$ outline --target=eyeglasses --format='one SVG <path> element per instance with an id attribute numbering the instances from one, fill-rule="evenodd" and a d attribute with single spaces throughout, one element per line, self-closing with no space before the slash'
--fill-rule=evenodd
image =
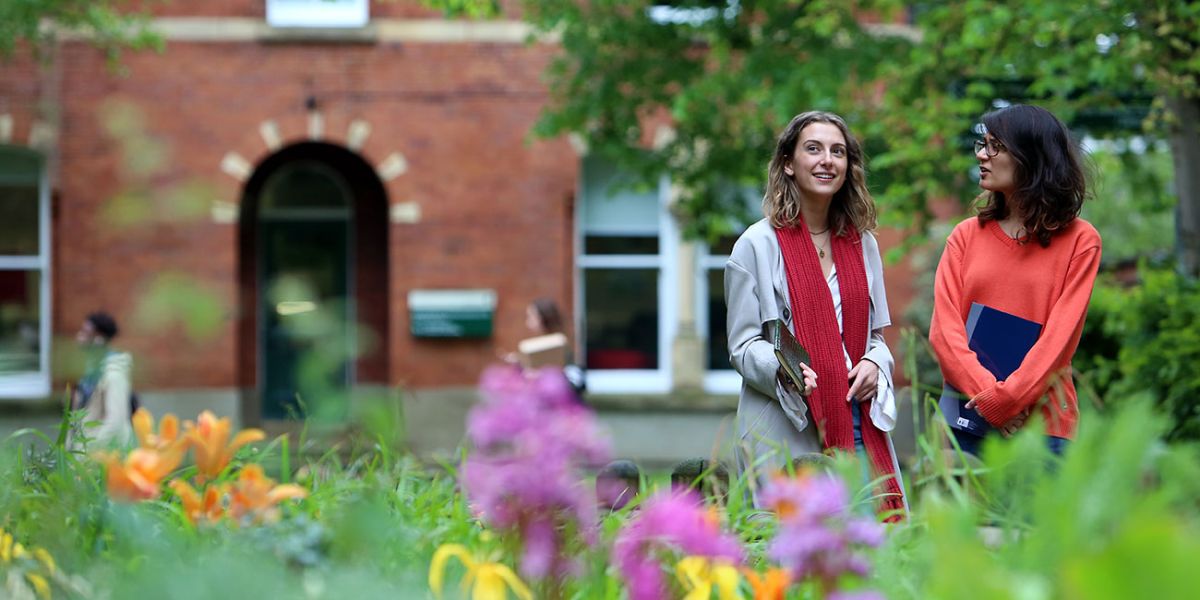
<path id="1" fill-rule="evenodd" d="M 975 154 L 977 154 L 986 148 L 986 155 L 989 157 L 995 157 L 999 152 L 1006 151 L 1006 147 L 1000 142 L 994 139 L 985 141 L 981 139 L 979 140 L 975 140 L 974 145 Z"/>

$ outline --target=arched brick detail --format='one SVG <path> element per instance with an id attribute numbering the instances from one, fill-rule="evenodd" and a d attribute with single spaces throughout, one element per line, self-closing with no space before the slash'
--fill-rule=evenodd
<path id="1" fill-rule="evenodd" d="M 318 109 L 295 114 L 264 118 L 242 135 L 242 139 L 219 158 L 218 168 L 221 173 L 219 188 L 222 193 L 213 201 L 211 218 L 215 223 L 236 224 L 240 211 L 242 188 L 260 164 L 281 149 L 296 143 L 315 141 L 341 146 L 357 154 L 374 167 L 376 173 L 385 186 L 408 171 L 409 165 L 404 154 L 396 150 L 389 150 L 381 157 L 372 156 L 368 148 L 373 129 L 369 120 L 359 116 L 350 117 L 340 112 L 327 113 Z"/>
<path id="2" fill-rule="evenodd" d="M 33 118 L 28 118 L 6 112 L 0 114 L 0 145 L 22 147 L 31 149 L 43 154 L 49 154 L 53 147 L 55 140 L 55 133 L 52 125 L 44 120 Z"/>

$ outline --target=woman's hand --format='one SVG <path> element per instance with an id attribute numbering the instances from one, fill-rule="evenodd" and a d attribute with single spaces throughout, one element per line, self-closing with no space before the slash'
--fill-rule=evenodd
<path id="1" fill-rule="evenodd" d="M 1013 436 L 1025 424 L 1032 412 L 1033 407 L 1031 406 L 1023 410 L 1005 424 L 997 428 L 1004 438 L 1008 438 Z M 976 409 L 976 401 L 972 399 L 966 403 L 965 408 L 972 409 Z"/>
<path id="2" fill-rule="evenodd" d="M 880 370 L 878 366 L 869 360 L 863 359 L 848 372 L 849 390 L 846 398 L 848 402 L 857 397 L 863 403 L 874 399 L 877 392 L 878 379 Z"/>
<path id="3" fill-rule="evenodd" d="M 999 429 L 1002 435 L 1006 438 L 1013 436 L 1024 425 L 1031 413 L 1033 407 L 1028 407 L 1019 413 L 1012 419 L 1001 427 Z"/>
<path id="4" fill-rule="evenodd" d="M 805 397 L 809 396 L 817 386 L 817 375 L 815 371 L 805 363 L 799 363 L 806 388 L 802 393 L 794 383 L 781 366 L 777 371 L 777 378 L 781 381 L 785 388 L 792 392 Z"/>

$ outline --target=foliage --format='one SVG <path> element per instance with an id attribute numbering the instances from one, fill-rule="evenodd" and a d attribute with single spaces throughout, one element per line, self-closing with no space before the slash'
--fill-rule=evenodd
<path id="1" fill-rule="evenodd" d="M 930 492 L 923 498 L 920 522 L 914 519 L 910 530 L 889 535 L 887 554 L 878 564 L 890 598 L 960 597 L 993 598 L 1123 598 L 1131 594 L 1159 598 L 1187 598 L 1197 578 L 1184 564 L 1200 555 L 1200 546 L 1195 541 L 1198 461 L 1195 446 L 1164 446 L 1155 439 L 1165 423 L 1144 404 L 1126 407 L 1113 418 L 1084 420 L 1080 434 L 1062 462 L 1051 461 L 1043 438 L 1031 427 L 1013 443 L 989 444 L 984 456 L 988 467 L 976 489 L 991 527 L 979 528 L 980 512 L 943 491 Z M 952 477 L 945 478 L 946 490 L 959 486 Z"/>
<path id="2" fill-rule="evenodd" d="M 899 1 L 871 0 L 855 2 L 763 0 L 755 2 L 673 1 L 674 17 L 651 19 L 651 2 L 604 1 L 581 3 L 525 0 L 526 19 L 561 38 L 563 53 L 548 70 L 554 102 L 538 126 L 541 134 L 577 133 L 590 148 L 650 182 L 666 171 L 682 187 L 678 210 L 690 232 L 714 239 L 746 212 L 739 189 L 761 189 L 775 134 L 792 115 L 807 109 L 830 109 L 845 115 L 872 155 L 870 180 L 886 224 L 911 230 L 906 249 L 922 241 L 931 217 L 929 199 L 948 197 L 967 204 L 976 193 L 970 147 L 974 124 L 985 111 L 1019 100 L 1042 103 L 1079 129 L 1097 137 L 1143 132 L 1161 137 L 1173 126 L 1161 100 L 1165 97 L 1197 98 L 1200 7 L 1194 3 L 1111 1 L 1081 11 L 1076 3 L 1055 0 L 1010 6 L 982 0 L 919 3 L 907 13 L 914 27 L 874 24 L 905 21 Z M 655 133 L 664 121 L 674 128 L 669 136 Z"/>
<path id="3" fill-rule="evenodd" d="M 878 67 L 905 44 L 901 38 L 873 35 L 859 23 L 854 6 L 837 0 L 738 2 L 675 2 L 676 12 L 664 16 L 650 9 L 659 2 L 611 0 L 583 3 L 529 0 L 524 3 L 527 20 L 560 38 L 563 52 L 549 69 L 554 104 L 544 115 L 537 131 L 547 136 L 569 132 L 582 134 L 592 152 L 611 158 L 649 184 L 666 171 L 684 192 L 677 209 L 690 233 L 717 237 L 731 232 L 734 218 L 746 216 L 743 188 L 762 189 L 766 164 L 778 130 L 792 115 L 805 108 L 837 109 L 858 122 L 866 84 L 882 75 Z M 670 133 L 663 133 L 657 126 L 669 121 Z M 865 2 L 864 7 L 893 3 Z"/>
<path id="4" fill-rule="evenodd" d="M 135 503 L 112 500 L 100 462 L 27 432 L 17 433 L 0 452 L 0 521 L 9 548 L 19 542 L 30 556 L 0 564 L 0 577 L 43 577 L 53 597 L 307 597 L 429 597 L 425 580 L 454 598 L 454 582 L 467 581 L 476 597 L 502 598 L 508 589 L 523 597 L 590 598 L 628 598 L 628 584 L 607 557 L 637 558 L 637 572 L 671 588 L 671 597 L 771 598 L 878 597 L 855 585 L 855 572 L 873 571 L 869 584 L 893 598 L 1061 598 L 1188 597 L 1200 583 L 1194 564 L 1200 557 L 1200 457 L 1195 446 L 1160 442 L 1167 420 L 1143 403 L 1131 402 L 1104 418 L 1086 419 L 1063 461 L 1051 457 L 1038 427 L 1028 428 L 1013 441 L 988 442 L 982 470 L 965 472 L 944 462 L 936 427 L 922 442 L 930 469 L 909 481 L 914 508 L 907 522 L 883 527 L 853 511 L 841 483 L 831 474 L 773 481 L 776 516 L 745 503 L 746 480 L 734 480 L 728 498 L 659 494 L 649 485 L 625 508 L 602 515 L 595 550 L 580 549 L 584 569 L 568 572 L 558 588 L 528 586 L 515 574 L 520 550 L 486 528 L 476 507 L 460 491 L 454 469 L 432 470 L 378 446 L 346 457 L 305 444 L 293 448 L 281 440 L 241 450 L 211 486 L 223 486 L 261 469 L 258 463 L 283 465 L 277 478 L 308 491 L 308 498 L 280 505 L 275 519 L 195 519 L 173 493 Z M 156 431 L 146 416 L 138 426 L 140 450 L 165 452 L 204 433 L 167 416 Z M 196 468 L 187 464 L 168 476 L 177 481 L 195 476 Z M 804 557 L 795 565 L 774 566 L 775 556 Z M 741 565 L 707 557 L 745 558 Z M 624 548 L 652 548 L 657 551 L 629 554 Z M 857 470 L 847 457 L 836 466 Z M 178 487 L 161 480 L 162 491 Z M 285 466 L 304 463 L 295 473 Z"/>
<path id="5" fill-rule="evenodd" d="M 1176 198 L 1165 183 L 1171 180 L 1172 169 L 1168 153 L 1153 146 L 1139 152 L 1145 144 L 1141 137 L 1127 139 L 1105 140 L 1103 146 L 1092 150 L 1089 155 L 1092 174 L 1092 196 L 1084 204 L 1081 216 L 1096 227 L 1103 239 L 1102 263 L 1108 267 L 1140 258 L 1158 259 L 1169 256 L 1175 244 L 1174 213 Z"/>
<path id="6" fill-rule="evenodd" d="M 1150 399 L 1172 420 L 1166 434 L 1168 439 L 1200 440 L 1200 330 L 1195 325 L 1200 321 L 1200 284 L 1179 275 L 1169 268 L 1153 268 L 1142 264 L 1140 285 L 1125 289 L 1111 281 L 1100 281 L 1094 293 L 1075 365 L 1084 375 L 1084 381 L 1094 387 L 1098 395 L 1109 405 L 1122 405 L 1133 401 Z"/>
<path id="7" fill-rule="evenodd" d="M 123 49 L 162 49 L 164 43 L 162 37 L 152 31 L 148 12 L 131 12 L 126 8 L 136 4 L 127 0 L 6 0 L 0 3 L 0 58 L 8 58 L 24 43 L 29 44 L 37 54 L 47 52 L 63 34 L 83 34 L 106 55 L 111 64 L 116 64 Z"/>
<path id="8" fill-rule="evenodd" d="M 1042 104 L 1070 123 L 1097 136 L 1138 129 L 1143 104 L 1150 95 L 1179 95 L 1195 97 L 1200 64 L 1195 64 L 1193 51 L 1181 55 L 1180 47 L 1195 46 L 1200 10 L 1193 4 L 1114 1 L 1082 11 L 1075 3 L 1056 1 L 1025 3 L 1019 7 L 976 1 L 924 3 L 914 18 L 921 40 L 897 58 L 885 76 L 886 90 L 874 128 L 893 144 L 878 157 L 878 165 L 904 176 L 888 186 L 883 195 L 899 210 L 915 215 L 926 216 L 925 199 L 945 194 L 966 198 L 974 187 L 967 175 L 974 160 L 966 144 L 979 114 L 1011 102 L 1026 100 Z M 1156 134 L 1165 133 L 1160 111 L 1144 124 Z"/>

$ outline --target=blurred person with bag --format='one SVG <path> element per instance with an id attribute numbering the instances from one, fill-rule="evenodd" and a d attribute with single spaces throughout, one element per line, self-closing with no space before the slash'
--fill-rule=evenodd
<path id="1" fill-rule="evenodd" d="M 132 391 L 131 376 L 133 360 L 129 353 L 116 350 L 111 345 L 119 330 L 116 321 L 106 312 L 98 311 L 87 315 L 75 337 L 85 355 L 85 371 L 71 392 L 71 409 L 83 412 L 81 425 L 86 428 L 83 432 L 73 431 L 71 445 L 76 448 L 81 445 L 80 436 L 102 446 L 127 444 L 132 438 L 131 416 L 138 403 Z"/>

